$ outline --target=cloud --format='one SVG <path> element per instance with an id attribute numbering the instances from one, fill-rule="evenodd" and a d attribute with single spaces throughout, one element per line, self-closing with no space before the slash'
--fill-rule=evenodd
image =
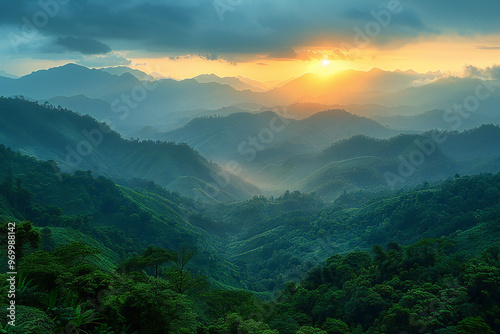
<path id="1" fill-rule="evenodd" d="M 346 52 L 339 49 L 329 50 L 304 50 L 296 51 L 290 48 L 290 49 L 276 51 L 269 54 L 267 58 L 274 59 L 287 60 L 291 60 L 296 59 L 304 61 L 309 61 L 326 59 L 333 60 L 348 60 L 352 61 L 356 58 Z"/>
<path id="2" fill-rule="evenodd" d="M 206 60 L 213 61 L 218 60 L 220 59 L 218 55 L 214 54 L 201 54 L 199 55 L 198 55 L 201 59 Z"/>
<path id="3" fill-rule="evenodd" d="M 481 68 L 476 67 L 471 65 L 469 65 L 465 67 L 465 76 L 471 78 L 477 78 L 491 80 L 496 80 L 500 79 L 500 65 L 495 65 L 491 67 Z"/>
<path id="4" fill-rule="evenodd" d="M 111 48 L 107 45 L 103 43 L 93 39 L 87 38 L 65 37 L 58 37 L 55 44 L 61 46 L 70 51 L 76 51 L 86 55 L 92 55 L 105 54 L 111 52 Z"/>
<path id="5" fill-rule="evenodd" d="M 440 78 L 441 77 L 437 76 L 433 78 L 426 78 L 415 80 L 411 83 L 411 87 L 419 87 L 430 84 L 440 79 Z"/>
<path id="6" fill-rule="evenodd" d="M 479 46 L 475 49 L 486 50 L 500 50 L 500 46 Z"/>
<path id="7" fill-rule="evenodd" d="M 105 67 L 118 66 L 122 65 L 127 66 L 131 64 L 131 61 L 120 55 L 116 53 L 113 53 L 105 55 L 94 55 L 86 56 L 76 61 L 79 64 L 88 67 Z"/>
<path id="8" fill-rule="evenodd" d="M 188 59 L 199 59 L 207 61 L 213 61 L 226 62 L 232 65 L 235 65 L 236 63 L 232 57 L 223 57 L 216 54 L 210 54 L 204 53 L 206 54 L 199 54 L 197 55 L 193 54 L 189 54 L 178 56 L 169 56 L 168 59 L 174 61 Z"/>
<path id="9" fill-rule="evenodd" d="M 142 50 L 144 56 L 158 52 L 170 55 L 192 54 L 197 55 L 217 55 L 226 59 L 231 55 L 276 55 L 287 58 L 286 52 L 303 49 L 311 45 L 328 45 L 334 50 L 344 43 L 353 44 L 357 29 L 364 31 L 369 23 L 380 25 L 380 29 L 369 41 L 373 46 L 381 48 L 397 48 L 414 40 L 440 34 L 459 35 L 497 34 L 500 30 L 498 15 L 500 11 L 500 1 L 478 0 L 473 3 L 465 0 L 435 0 L 401 1 L 402 12 L 393 13 L 385 20 L 382 14 L 387 12 L 387 3 L 370 0 L 348 1 L 317 0 L 313 1 L 295 0 L 253 0 L 243 1 L 238 5 L 231 5 L 231 10 L 225 12 L 222 21 L 211 0 L 192 0 L 174 1 L 152 0 L 69 1 L 66 5 L 60 4 L 54 15 L 48 15 L 48 23 L 39 29 L 39 35 L 56 39 L 61 36 L 73 36 L 60 41 L 67 49 L 87 54 L 102 54 L 109 50 L 107 45 L 98 41 L 106 41 L 116 50 Z M 23 16 L 31 21 L 36 13 L 45 10 L 39 5 L 47 1 L 29 0 L 1 0 L 0 5 L 0 21 L 4 27 L 16 28 L 19 34 Z M 317 57 L 313 53 L 302 57 Z M 381 25 L 380 20 L 388 22 Z"/>

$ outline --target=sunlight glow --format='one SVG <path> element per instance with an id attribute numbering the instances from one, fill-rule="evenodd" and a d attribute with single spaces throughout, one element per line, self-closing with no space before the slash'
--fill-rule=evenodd
<path id="1" fill-rule="evenodd" d="M 324 66 L 328 66 L 330 64 L 330 60 L 325 58 L 325 59 L 322 60 L 322 65 Z"/>

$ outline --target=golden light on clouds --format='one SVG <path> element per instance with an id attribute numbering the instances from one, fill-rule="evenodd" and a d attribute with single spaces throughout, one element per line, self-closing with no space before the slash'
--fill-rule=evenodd
<path id="1" fill-rule="evenodd" d="M 481 67 L 491 66 L 499 63 L 500 55 L 500 35 L 498 36 L 476 36 L 472 37 L 454 36 L 441 36 L 415 42 L 396 49 L 383 49 L 371 47 L 355 50 L 341 50 L 335 51 L 318 48 L 311 52 L 312 48 L 296 51 L 297 58 L 290 58 L 270 59 L 263 56 L 252 59 L 247 59 L 243 62 L 231 62 L 223 59 L 213 60 L 204 59 L 197 56 L 183 57 L 178 59 L 164 58 L 152 58 L 132 59 L 132 67 L 147 72 L 158 72 L 167 77 L 173 77 L 181 79 L 190 78 L 205 73 L 213 73 L 221 77 L 241 75 L 252 79 L 264 81 L 271 80 L 283 80 L 306 73 L 331 74 L 348 69 L 366 71 L 375 67 L 385 70 L 405 70 L 412 69 L 419 72 L 434 71 L 438 70 L 454 74 L 461 74 L 465 66 L 471 64 Z M 336 52 L 345 56 L 335 55 Z"/>

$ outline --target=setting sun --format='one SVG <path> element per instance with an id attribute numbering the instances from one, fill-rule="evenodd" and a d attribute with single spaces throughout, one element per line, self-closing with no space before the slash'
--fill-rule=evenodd
<path id="1" fill-rule="evenodd" d="M 330 64 L 330 60 L 325 58 L 326 59 L 323 59 L 321 63 L 322 63 L 323 66 L 328 66 Z"/>

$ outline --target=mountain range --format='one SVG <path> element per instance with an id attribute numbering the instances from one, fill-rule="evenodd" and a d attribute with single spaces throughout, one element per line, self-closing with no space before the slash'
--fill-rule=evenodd
<path id="1" fill-rule="evenodd" d="M 148 126 L 154 126 L 161 131 L 170 130 L 185 124 L 194 117 L 214 114 L 215 110 L 234 106 L 247 110 L 272 110 L 280 106 L 290 109 L 290 118 L 302 119 L 322 110 L 343 108 L 358 115 L 372 117 L 399 116 L 412 116 L 436 109 L 447 111 L 456 104 L 473 103 L 477 87 L 481 87 L 478 91 L 489 94 L 473 110 L 474 114 L 496 117 L 496 106 L 500 101 L 500 95 L 495 82 L 471 78 L 444 77 L 441 73 L 431 72 L 422 74 L 411 71 L 384 71 L 376 68 L 366 72 L 349 70 L 326 76 L 308 73 L 285 81 L 264 84 L 241 77 L 221 77 L 211 74 L 184 80 L 162 79 L 128 67 L 92 69 L 73 64 L 68 65 L 37 71 L 19 78 L 0 76 L 0 94 L 7 97 L 21 95 L 30 100 L 48 101 L 76 111 L 98 117 L 103 115 L 104 111 L 94 112 L 96 100 L 102 100 L 101 107 L 106 103 L 110 105 L 106 118 L 115 120 L 111 126 L 118 131 L 129 134 Z M 404 120 L 375 118 L 383 123 L 398 128 L 421 130 L 421 127 L 408 127 Z M 480 125 L 481 119 L 471 125 Z"/>
<path id="2" fill-rule="evenodd" d="M 62 171 L 91 170 L 98 174 L 115 178 L 130 179 L 135 178 L 152 180 L 165 187 L 201 201 L 221 201 L 243 199 L 262 193 L 259 189 L 235 176 L 222 171 L 220 167 L 208 161 L 188 146 L 162 142 L 142 142 L 125 140 L 116 132 L 112 130 L 104 123 L 99 123 L 91 117 L 78 115 L 68 110 L 47 107 L 23 100 L 0 98 L 0 143 L 40 159 L 54 160 Z M 222 184 L 219 180 L 224 176 L 230 178 L 231 182 Z"/>
<path id="3" fill-rule="evenodd" d="M 142 139 L 151 139 L 187 143 L 208 158 L 223 162 L 230 160 L 235 160 L 240 163 L 248 161 L 253 155 L 257 155 L 251 160 L 262 161 L 262 156 L 271 154 L 275 158 L 286 156 L 296 153 L 317 152 L 337 141 L 359 134 L 365 134 L 377 138 L 388 138 L 400 133 L 385 127 L 370 119 L 350 114 L 344 110 L 325 110 L 301 120 L 288 119 L 287 111 L 282 112 L 277 110 L 257 113 L 233 113 L 227 116 L 209 117 L 200 117 L 192 120 L 184 126 L 170 132 L 151 134 Z M 259 151 L 259 155 L 250 152 Z M 251 142 L 255 140 L 255 145 Z"/>
<path id="4" fill-rule="evenodd" d="M 410 116 L 398 115 L 390 116 L 374 115 L 371 118 L 391 128 L 406 131 L 427 131 L 433 129 L 447 130 L 450 131 L 456 130 L 461 131 L 475 128 L 480 126 L 483 124 L 496 124 L 500 123 L 500 117 L 496 116 L 485 115 L 477 113 L 468 113 L 467 117 L 464 117 L 457 112 L 434 109 L 425 112 Z"/>
<path id="5" fill-rule="evenodd" d="M 117 179 L 150 179 L 172 191 L 203 201 L 224 201 L 242 199 L 265 193 L 274 195 L 293 189 L 315 193 L 331 201 L 343 192 L 364 189 L 378 190 L 415 185 L 421 182 L 447 178 L 458 173 L 496 172 L 500 167 L 500 151 L 496 144 L 500 139 L 500 128 L 491 124 L 463 132 L 435 132 L 447 139 L 439 143 L 429 142 L 435 133 L 431 131 L 419 134 L 402 134 L 367 118 L 351 114 L 343 110 L 326 110 L 300 120 L 285 118 L 277 112 L 269 111 L 256 113 L 236 112 L 226 116 L 199 117 L 188 122 L 185 126 L 169 132 L 160 132 L 153 128 L 145 128 L 136 136 L 142 139 L 125 140 L 106 124 L 63 108 L 53 107 L 49 104 L 42 106 L 25 100 L 1 98 L 0 103 L 0 137 L 1 143 L 41 159 L 53 160 L 65 171 L 79 169 L 88 170 Z M 106 109 L 99 102 L 81 96 L 84 102 L 96 104 L 95 112 Z M 408 161 L 420 156 L 424 160 L 410 167 Z"/>

